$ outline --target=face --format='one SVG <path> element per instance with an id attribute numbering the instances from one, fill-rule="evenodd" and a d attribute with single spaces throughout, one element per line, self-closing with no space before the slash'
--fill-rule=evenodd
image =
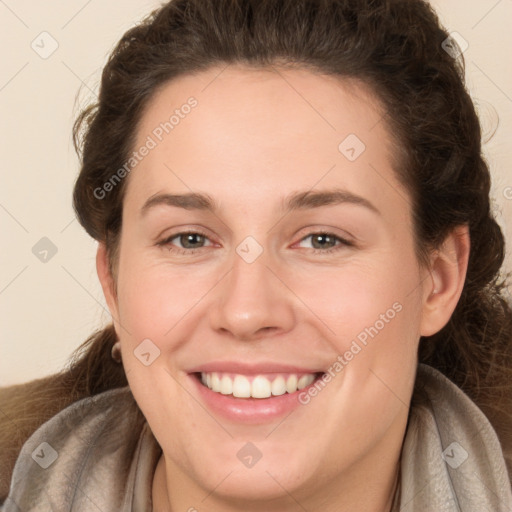
<path id="1" fill-rule="evenodd" d="M 140 123 L 134 148 L 140 160 L 127 178 L 117 272 L 117 296 L 109 299 L 121 345 L 129 385 L 163 451 L 167 473 L 188 488 L 216 489 L 216 497 L 253 500 L 277 499 L 290 493 L 305 500 L 330 484 L 369 489 L 395 466 L 403 438 L 415 373 L 418 342 L 422 327 L 426 284 L 431 285 L 415 256 L 409 194 L 397 180 L 393 171 L 394 147 L 377 100 L 362 84 L 318 75 L 305 70 L 266 71 L 230 66 L 181 77 L 162 88 L 152 99 Z"/>

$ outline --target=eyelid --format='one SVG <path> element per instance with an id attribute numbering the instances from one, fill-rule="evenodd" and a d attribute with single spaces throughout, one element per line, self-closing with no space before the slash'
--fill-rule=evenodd
<path id="1" fill-rule="evenodd" d="M 159 234 L 155 236 L 153 240 L 155 245 L 161 245 L 165 244 L 168 240 L 184 234 L 197 234 L 202 236 L 210 240 L 214 244 L 218 242 L 213 242 L 216 238 L 211 231 L 207 229 L 197 225 L 181 225 L 179 226 L 175 226 L 172 228 L 167 228 L 159 232 Z"/>
<path id="2" fill-rule="evenodd" d="M 296 236 L 300 236 L 299 241 L 301 241 L 309 236 L 316 234 L 322 234 L 331 235 L 336 237 L 346 242 L 354 245 L 359 239 L 350 233 L 337 227 L 324 225 L 311 225 L 305 227 L 300 230 Z M 301 235 L 302 232 L 305 235 Z"/>
<path id="3" fill-rule="evenodd" d="M 308 248 L 313 254 L 326 255 L 332 254 L 345 248 L 355 247 L 355 243 L 347 239 L 336 234 L 331 232 L 321 231 L 314 231 L 309 234 L 303 237 L 297 242 L 293 245 L 301 244 L 300 243 L 307 239 L 315 236 L 322 235 L 328 236 L 334 238 L 337 243 L 332 247 L 329 247 L 325 249 L 312 248 Z"/>
<path id="4" fill-rule="evenodd" d="M 179 231 L 169 234 L 159 241 L 155 242 L 157 246 L 165 246 L 170 244 L 170 241 L 183 235 L 190 234 L 195 234 L 200 236 L 211 242 L 210 245 L 205 246 L 209 247 L 216 244 L 212 239 L 206 232 L 199 228 L 194 228 L 192 229 L 182 229 Z M 183 249 L 179 247 L 176 247 L 177 250 L 184 251 L 191 253 L 198 250 L 205 248 L 203 247 L 192 249 Z"/>
<path id="5" fill-rule="evenodd" d="M 168 251 L 177 255 L 188 256 L 192 256 L 201 252 L 208 247 L 217 245 L 208 234 L 201 228 L 194 228 L 184 229 L 181 226 L 181 230 L 170 234 L 156 243 L 157 246 L 168 249 Z M 290 247 L 293 247 L 307 239 L 314 236 L 323 235 L 334 238 L 337 243 L 332 247 L 325 248 L 307 248 L 310 254 L 325 256 L 335 253 L 345 248 L 354 247 L 357 245 L 353 241 L 344 236 L 341 236 L 331 230 L 323 229 L 319 227 L 310 226 L 302 230 L 308 229 L 302 237 Z M 171 244 L 171 240 L 189 234 L 198 235 L 211 243 L 202 247 L 192 248 L 184 248 Z"/>

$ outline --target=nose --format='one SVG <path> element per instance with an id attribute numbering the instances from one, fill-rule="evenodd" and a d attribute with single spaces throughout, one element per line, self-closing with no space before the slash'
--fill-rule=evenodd
<path id="1" fill-rule="evenodd" d="M 229 333 L 233 338 L 243 341 L 252 341 L 290 331 L 295 323 L 294 302 L 296 298 L 284 279 L 275 265 L 270 266 L 265 251 L 256 261 L 249 263 L 235 253 L 233 265 L 231 270 L 216 288 L 216 296 L 209 310 L 210 324 L 213 329 L 223 334 Z"/>

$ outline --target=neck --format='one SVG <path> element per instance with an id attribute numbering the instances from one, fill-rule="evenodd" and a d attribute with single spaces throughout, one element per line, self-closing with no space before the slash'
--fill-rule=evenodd
<path id="1" fill-rule="evenodd" d="M 218 492 L 201 488 L 173 463 L 167 464 L 163 453 L 156 467 L 153 483 L 153 512 L 174 512 L 178 511 L 197 512 L 206 504 L 210 512 L 294 512 L 300 510 L 331 512 L 351 512 L 355 510 L 363 510 L 367 512 L 392 512 L 395 496 L 399 489 L 400 467 L 400 458 L 395 459 L 392 464 L 373 465 L 370 471 L 364 464 L 357 468 L 351 468 L 344 474 L 340 475 L 328 484 L 321 487 L 311 484 L 299 491 L 289 492 L 283 489 L 280 497 L 258 501 L 227 497 Z"/>

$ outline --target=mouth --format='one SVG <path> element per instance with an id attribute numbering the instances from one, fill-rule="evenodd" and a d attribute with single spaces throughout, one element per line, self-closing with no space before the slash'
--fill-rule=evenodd
<path id="1" fill-rule="evenodd" d="M 219 418 L 237 424 L 267 424 L 274 421 L 278 421 L 285 416 L 289 415 L 293 410 L 301 408 L 308 409 L 300 400 L 300 395 L 306 392 L 322 378 L 325 372 L 267 373 L 234 373 L 226 371 L 197 371 L 188 374 L 196 388 L 198 401 L 209 411 Z"/>
<path id="2" fill-rule="evenodd" d="M 266 399 L 287 394 L 293 394 L 309 386 L 322 376 L 323 372 L 281 374 L 277 373 L 269 374 L 248 375 L 223 372 L 198 372 L 194 374 L 201 384 L 216 393 L 237 398 L 247 398 Z"/>

